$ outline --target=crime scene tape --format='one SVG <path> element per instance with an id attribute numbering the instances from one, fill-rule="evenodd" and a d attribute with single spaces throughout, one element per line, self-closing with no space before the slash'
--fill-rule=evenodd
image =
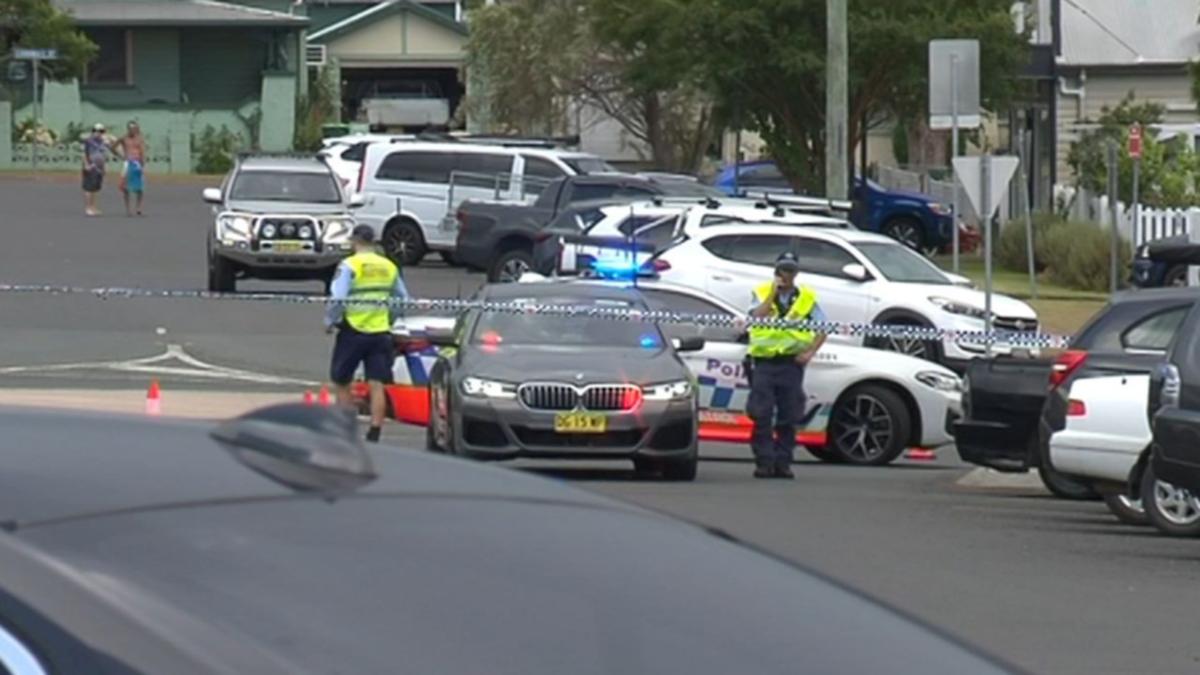
<path id="1" fill-rule="evenodd" d="M 88 295 L 101 299 L 189 299 L 294 304 L 387 306 L 398 313 L 412 310 L 435 313 L 456 313 L 475 310 L 494 313 L 510 313 L 534 316 L 561 316 L 571 318 L 594 318 L 610 320 L 741 328 L 760 327 L 802 329 L 829 335 L 926 341 L 941 341 L 1016 348 L 1066 348 L 1072 337 L 1038 332 L 1002 330 L 984 331 L 955 331 L 923 326 L 824 321 L 796 321 L 777 318 L 758 318 L 725 314 L 701 314 L 580 304 L 574 305 L 537 304 L 526 302 L 497 302 L 444 298 L 393 298 L 385 300 L 353 299 L 335 300 L 326 296 L 253 292 L 243 293 L 224 293 L 201 290 L 47 285 L 0 284 L 0 294 Z"/>

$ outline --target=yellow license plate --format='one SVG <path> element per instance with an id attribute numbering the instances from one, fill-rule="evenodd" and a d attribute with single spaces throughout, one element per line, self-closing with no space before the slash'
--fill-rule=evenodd
<path id="1" fill-rule="evenodd" d="M 590 433 L 605 433 L 607 425 L 607 418 L 601 414 L 575 413 L 560 413 L 555 416 L 555 432 L 560 433 L 585 434 Z"/>
<path id="2" fill-rule="evenodd" d="M 275 242 L 273 249 L 278 252 L 290 253 L 299 252 L 304 250 L 304 245 L 299 242 Z"/>

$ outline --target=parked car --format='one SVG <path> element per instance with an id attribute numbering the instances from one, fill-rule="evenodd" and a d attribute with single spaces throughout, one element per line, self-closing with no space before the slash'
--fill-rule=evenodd
<path id="1" fill-rule="evenodd" d="M 345 191 L 326 162 L 313 158 L 245 155 L 239 157 L 219 188 L 208 188 L 203 191 L 203 199 L 213 207 L 214 223 L 207 238 L 208 289 L 215 292 L 234 292 L 238 279 L 253 278 L 279 280 L 321 280 L 328 286 L 340 261 L 350 253 L 349 235 L 356 223 L 351 211 L 363 203 Z"/>
<path id="2" fill-rule="evenodd" d="M 980 333 L 985 329 L 984 313 L 985 297 L 981 291 L 966 286 L 922 256 L 889 237 L 848 228 L 794 226 L 774 224 L 732 224 L 708 227 L 655 255 L 650 263 L 664 281 L 703 289 L 732 305 L 750 304 L 754 287 L 772 278 L 775 261 L 782 251 L 791 251 L 797 256 L 801 269 L 796 281 L 814 288 L 829 320 L 854 324 L 893 325 L 942 329 L 965 333 Z M 903 353 L 957 368 L 989 351 L 981 339 L 967 335 L 952 339 L 924 340 L 916 336 L 864 337 L 859 334 L 852 338 L 858 344 Z M 992 297 L 993 327 L 1014 333 L 1035 333 L 1038 329 L 1038 315 L 1027 303 L 996 293 Z M 1012 346 L 1001 341 L 992 345 L 992 353 L 1012 353 Z"/>
<path id="3" fill-rule="evenodd" d="M 953 372 L 930 363 L 898 354 L 881 353 L 831 341 L 824 345 L 808 368 L 805 385 L 808 400 L 797 436 L 798 442 L 823 461 L 868 465 L 888 464 L 909 447 L 934 449 L 948 444 L 950 423 L 960 415 L 960 380 Z M 661 323 L 662 333 L 671 340 L 704 339 L 702 350 L 680 354 L 699 388 L 699 435 L 702 440 L 747 442 L 753 425 L 744 412 L 750 388 L 745 363 L 746 337 L 744 331 L 728 326 L 703 326 Z M 428 343 L 429 332 L 449 332 L 456 321 L 453 317 L 412 315 L 398 321 L 394 328 L 397 347 L 393 383 L 387 387 L 390 414 L 399 421 L 420 425 L 428 424 L 429 375 L 438 359 L 438 349 Z M 651 309 L 736 319 L 745 318 L 745 309 L 730 305 L 699 290 L 646 278 L 637 280 L 637 290 Z M 563 277 L 557 282 L 570 286 L 608 284 L 629 285 L 629 281 L 605 281 Z M 356 388 L 361 405 L 365 405 L 365 387 Z M 531 273 L 526 279 L 546 281 Z M 857 433 L 871 425 L 870 433 Z"/>
<path id="4" fill-rule="evenodd" d="M 295 404 L 261 410 L 220 425 L 109 415 L 0 409 L 0 521 L 0 672 L 13 675 L 117 673 L 299 675 L 339 673 L 487 673 L 497 675 L 558 675 L 564 672 L 720 675 L 746 670 L 772 675 L 795 674 L 798 664 L 820 664 L 821 672 L 847 675 L 883 671 L 903 662 L 905 670 L 940 675 L 1017 672 L 851 589 L 747 546 L 730 535 L 522 472 L 496 471 L 456 459 L 361 445 L 355 419 L 339 410 Z M 734 627 L 755 626 L 735 640 L 715 639 Z"/>
<path id="5" fill-rule="evenodd" d="M 454 216 L 455 225 L 448 225 L 446 229 L 457 229 L 454 257 L 457 262 L 475 269 L 486 270 L 490 282 L 513 281 L 533 268 L 533 252 L 538 236 L 562 211 L 575 204 L 603 201 L 614 203 L 643 200 L 657 196 L 699 198 L 713 193 L 712 189 L 698 182 L 672 177 L 612 173 L 565 177 L 554 180 L 544 189 L 533 203 L 492 200 L 467 200 L 459 206 Z"/>
<path id="6" fill-rule="evenodd" d="M 979 359 L 969 365 L 965 374 L 964 417 L 954 425 L 955 444 L 962 460 L 1001 471 L 1022 472 L 1035 467 L 1047 488 L 1057 496 L 1076 499 L 1099 499 L 1100 491 L 1120 493 L 1127 452 L 1141 452 L 1145 445 L 1132 451 L 1127 448 L 1139 444 L 1139 424 L 1125 416 L 1104 420 L 1105 413 L 1091 414 L 1087 401 L 1108 411 L 1124 402 L 1144 408 L 1136 399 L 1142 391 L 1138 383 L 1162 363 L 1166 346 L 1179 329 L 1180 313 L 1194 302 L 1193 294 L 1173 289 L 1119 293 L 1076 334 L 1067 349 L 1053 358 L 1011 358 Z M 1088 435 L 1088 426 L 1121 423 L 1121 437 Z M 1056 436 L 1060 449 L 1054 462 L 1050 456 L 1051 442 Z M 1125 496 L 1138 498 L 1125 489 Z"/>
<path id="7" fill-rule="evenodd" d="M 568 176 L 596 173 L 612 173 L 616 170 L 596 156 L 557 149 L 555 141 L 547 141 L 542 147 L 523 141 L 474 139 L 448 142 L 403 141 L 372 143 L 367 147 L 356 184 L 356 192 L 365 195 L 365 205 L 357 215 L 358 220 L 375 228 L 386 254 L 404 265 L 416 265 L 431 251 L 439 252 L 446 261 L 453 261 L 457 229 L 453 218 L 446 219 L 465 200 L 503 197 L 516 202 L 533 202 L 551 181 Z"/>
<path id="8" fill-rule="evenodd" d="M 1130 486 L 1144 502 L 1153 499 L 1163 506 L 1155 513 L 1147 513 L 1151 521 L 1161 532 L 1194 536 L 1200 532 L 1195 523 L 1200 507 L 1200 410 L 1200 299 L 1196 299 L 1170 347 L 1166 359 L 1152 375 L 1148 413 L 1152 421 L 1152 445 L 1130 475 Z M 1190 289 L 1192 298 L 1196 298 L 1194 289 Z"/>
<path id="9" fill-rule="evenodd" d="M 952 244 L 955 224 L 952 206 L 920 193 L 886 189 L 873 180 L 855 177 L 852 199 L 859 205 L 851 219 L 859 229 L 887 235 L 927 255 L 932 255 L 944 250 Z M 770 161 L 741 163 L 736 186 L 734 166 L 726 166 L 717 176 L 714 185 L 729 195 L 762 190 L 777 191 L 791 190 L 790 184 L 782 175 L 775 163 Z M 974 232 L 960 223 L 960 249 L 969 250 L 979 238 Z"/>
<path id="10" fill-rule="evenodd" d="M 1136 287 L 1149 288 L 1168 286 L 1182 287 L 1188 285 L 1188 274 L 1190 267 L 1200 265 L 1200 243 L 1192 242 L 1188 234 L 1158 239 L 1139 246 L 1132 263 L 1131 283 Z"/>

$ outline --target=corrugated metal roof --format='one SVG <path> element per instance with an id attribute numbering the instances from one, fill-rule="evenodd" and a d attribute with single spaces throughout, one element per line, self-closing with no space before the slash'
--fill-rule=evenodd
<path id="1" fill-rule="evenodd" d="M 1200 0 L 1061 0 L 1061 22 L 1062 52 L 1058 63 L 1065 65 L 1133 65 L 1153 63 L 1184 63 L 1200 57 L 1200 26 L 1196 25 L 1200 12 Z"/>
<path id="2" fill-rule="evenodd" d="M 108 25 L 117 26 L 172 26 L 187 25 L 232 26 L 290 26 L 301 27 L 308 24 L 307 17 L 234 4 L 217 0 L 52 0 L 55 6 L 71 13 L 77 24 L 88 26 Z"/>

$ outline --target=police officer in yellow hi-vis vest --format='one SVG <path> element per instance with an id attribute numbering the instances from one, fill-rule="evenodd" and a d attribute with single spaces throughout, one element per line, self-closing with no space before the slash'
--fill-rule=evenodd
<path id="1" fill-rule="evenodd" d="M 751 362 L 751 390 L 747 410 L 754 424 L 751 441 L 756 463 L 755 478 L 794 478 L 791 468 L 796 440 L 796 423 L 803 418 L 806 401 L 803 389 L 805 367 L 824 342 L 825 336 L 817 331 L 788 328 L 750 327 L 748 354 Z M 799 265 L 794 253 L 786 252 L 777 258 L 774 280 L 754 288 L 751 316 L 758 318 L 782 318 L 798 321 L 826 321 L 812 288 L 794 285 Z"/>
<path id="2" fill-rule="evenodd" d="M 367 441 L 378 442 L 386 410 L 384 383 L 390 380 L 394 357 L 394 343 L 391 333 L 392 319 L 390 307 L 380 302 L 393 298 L 408 298 L 408 292 L 398 269 L 394 263 L 376 251 L 374 230 L 365 224 L 354 227 L 351 237 L 354 253 L 339 264 L 330 291 L 331 300 L 325 320 L 327 332 L 338 331 L 331 362 L 331 379 L 335 386 L 339 405 L 353 406 L 350 387 L 356 371 L 361 363 L 370 389 L 371 425 L 367 435 Z M 374 301 L 360 303 L 354 300 Z"/>

